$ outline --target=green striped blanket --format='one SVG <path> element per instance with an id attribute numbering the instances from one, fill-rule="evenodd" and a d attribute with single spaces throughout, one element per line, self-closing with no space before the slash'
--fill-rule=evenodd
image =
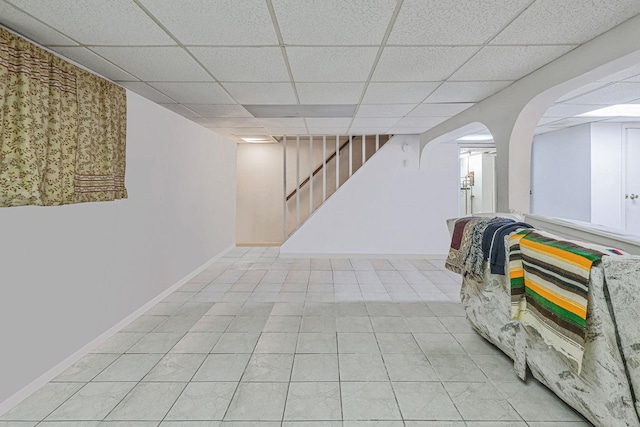
<path id="1" fill-rule="evenodd" d="M 523 230 L 510 236 L 509 268 L 510 276 L 512 308 L 512 317 L 535 329 L 547 343 L 576 363 L 578 374 L 581 369 L 587 323 L 587 301 L 591 267 L 605 254 L 601 251 L 583 246 L 575 242 L 564 240 L 537 230 Z"/>

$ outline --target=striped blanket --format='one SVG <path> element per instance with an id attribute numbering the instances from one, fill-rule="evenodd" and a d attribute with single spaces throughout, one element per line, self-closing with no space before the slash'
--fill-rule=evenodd
<path id="1" fill-rule="evenodd" d="M 512 317 L 535 329 L 548 344 L 576 363 L 578 373 L 580 373 L 586 333 L 587 301 L 591 267 L 602 258 L 603 252 L 535 230 L 523 230 L 510 236 L 509 269 L 511 289 Z"/>

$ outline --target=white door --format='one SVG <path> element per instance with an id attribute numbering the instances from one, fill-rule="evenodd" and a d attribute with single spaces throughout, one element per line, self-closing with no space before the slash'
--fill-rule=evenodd
<path id="1" fill-rule="evenodd" d="M 640 129 L 627 129 L 625 160 L 625 229 L 629 234 L 640 235 Z"/>

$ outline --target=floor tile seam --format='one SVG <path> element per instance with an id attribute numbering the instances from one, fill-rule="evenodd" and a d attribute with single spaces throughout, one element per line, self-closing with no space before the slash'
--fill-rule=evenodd
<path id="1" fill-rule="evenodd" d="M 393 383 L 390 376 L 387 365 L 385 361 L 380 347 L 379 347 L 380 353 L 380 357 L 383 363 L 384 368 L 386 373 L 390 388 L 391 388 L 398 411 L 402 420 L 403 425 L 405 425 L 405 418 L 402 410 L 399 403 L 395 388 L 393 387 Z M 377 337 L 376 338 L 376 342 L 378 342 Z M 379 346 L 379 342 L 378 345 Z"/>
<path id="2" fill-rule="evenodd" d="M 280 422 L 281 426 L 284 424 L 284 420 L 286 412 L 287 405 L 289 400 L 289 393 L 290 387 L 293 377 L 293 370 L 295 365 L 295 361 L 296 357 L 298 344 L 299 332 L 298 333 L 298 337 L 296 337 L 296 343 L 294 349 L 292 360 L 291 367 L 289 374 L 289 380 L 287 386 L 285 397 L 285 403 L 282 414 L 282 418 Z"/>
<path id="3" fill-rule="evenodd" d="M 115 363 L 124 353 L 115 353 L 119 355 L 114 359 L 106 366 L 97 373 L 87 381 L 55 381 L 54 377 L 49 383 L 63 383 L 67 382 L 80 383 L 85 383 L 85 385 L 90 383 L 105 370 Z M 88 355 L 104 354 L 105 355 L 113 355 L 114 353 L 89 353 L 82 358 Z M 80 391 L 84 386 L 77 390 Z M 81 358 L 78 362 L 83 359 Z"/>
<path id="4" fill-rule="evenodd" d="M 336 350 L 336 354 L 338 374 L 338 388 L 340 403 L 340 415 L 341 421 L 344 421 L 344 408 L 342 390 L 342 378 L 340 366 L 340 352 L 338 340 L 338 331 L 334 335 Z"/>
<path id="5" fill-rule="evenodd" d="M 489 384 L 497 389 L 496 385 L 489 378 L 485 373 L 487 380 L 483 382 L 477 381 L 467 381 L 469 382 L 461 381 L 444 381 L 442 382 L 446 392 L 449 394 L 448 390 L 444 386 L 444 382 L 458 383 L 475 384 L 485 384 L 489 383 Z M 520 419 L 518 420 L 502 420 L 505 421 L 514 421 L 525 422 L 528 426 L 528 423 L 520 413 L 511 403 L 508 398 L 503 397 L 501 400 L 507 403 L 510 408 L 515 412 Z M 475 422 L 482 421 L 489 422 L 493 420 L 473 419 L 466 419 L 462 418 L 466 421 L 470 421 Z M 451 399 L 455 406 L 455 401 L 451 398 Z M 529 420 L 532 422 L 537 422 L 533 421 Z M 456 407 L 457 410 L 457 404 Z"/>
<path id="6" fill-rule="evenodd" d="M 451 402 L 458 413 L 460 420 L 462 420 L 465 424 L 466 425 L 467 424 L 465 419 L 453 398 L 445 386 L 445 381 L 440 381 L 440 384 L 445 393 Z"/>
<path id="7" fill-rule="evenodd" d="M 135 384 L 113 407 L 100 421 L 106 420 L 111 413 L 125 400 L 127 396 L 128 396 L 141 384 L 148 373 L 152 371 L 169 352 L 165 353 L 164 352 L 164 356 L 159 358 L 158 360 L 147 372 L 139 381 L 121 381 L 124 382 L 134 382 Z M 139 353 L 141 354 L 163 354 L 161 353 Z M 185 382 L 185 386 L 183 389 L 187 387 Z M 122 355 L 127 354 L 126 352 Z M 93 382 L 96 383 L 98 382 Z M 175 405 L 175 400 L 174 403 Z"/>
<path id="8" fill-rule="evenodd" d="M 14 422 L 12 421 L 21 422 L 36 422 L 36 425 L 41 423 L 45 421 L 48 417 L 63 405 L 67 401 L 81 390 L 85 386 L 82 386 L 52 410 L 45 416 L 39 420 L 21 420 L 1 419 L 1 421 Z M 3 415 L 2 418 L 3 418 L 7 415 Z M 86 387 L 86 382 L 85 385 Z"/>
<path id="9" fill-rule="evenodd" d="M 232 393 L 224 413 L 221 418 L 221 421 L 225 420 L 231 406 L 231 404 L 237 393 L 241 383 L 242 377 L 243 377 L 245 373 L 250 360 L 254 353 L 253 350 L 252 352 L 247 360 L 245 367 L 242 374 L 240 378 L 236 383 L 236 387 L 234 388 L 234 392 Z M 254 346 L 254 350 L 255 350 L 255 346 L 257 346 L 257 340 Z M 238 354 L 236 353 L 231 353 L 234 354 Z"/>
<path id="10" fill-rule="evenodd" d="M 171 411 L 185 391 L 191 382 L 192 381 L 189 381 L 185 383 L 185 385 L 181 391 L 162 418 L 158 425 L 159 425 L 163 422 L 164 422 L 167 416 Z M 201 363 L 204 363 L 204 359 L 203 362 Z M 206 356 L 205 359 L 206 361 Z M 195 371 L 194 374 L 195 376 Z"/>
<path id="11" fill-rule="evenodd" d="M 175 344 L 171 346 L 168 351 L 164 352 L 129 352 L 129 349 L 130 350 L 147 336 L 154 332 L 150 332 L 145 335 L 142 339 L 137 342 L 121 355 L 130 354 L 168 354 L 186 335 L 190 330 L 188 330 L 184 332 L 157 332 L 155 333 L 177 334 L 183 333 L 182 334 Z"/>
<path id="12" fill-rule="evenodd" d="M 113 412 L 133 391 L 141 382 L 142 381 L 137 381 L 133 387 L 114 405 L 100 421 L 105 421 Z"/>

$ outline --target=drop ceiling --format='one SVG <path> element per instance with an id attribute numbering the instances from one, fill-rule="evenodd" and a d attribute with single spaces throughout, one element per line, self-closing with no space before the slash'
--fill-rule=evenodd
<path id="1" fill-rule="evenodd" d="M 639 0 L 448 0 L 95 0 L 0 0 L 0 24 L 164 106 L 235 141 L 253 135 L 364 133 L 422 133 L 571 50 L 639 13 Z M 538 127 L 538 133 L 573 125 L 586 119 L 572 116 L 607 105 L 640 100 L 640 67 L 587 86 L 565 97 L 548 111 Z M 292 105 L 356 108 L 353 117 L 254 117 L 245 106 Z"/>

